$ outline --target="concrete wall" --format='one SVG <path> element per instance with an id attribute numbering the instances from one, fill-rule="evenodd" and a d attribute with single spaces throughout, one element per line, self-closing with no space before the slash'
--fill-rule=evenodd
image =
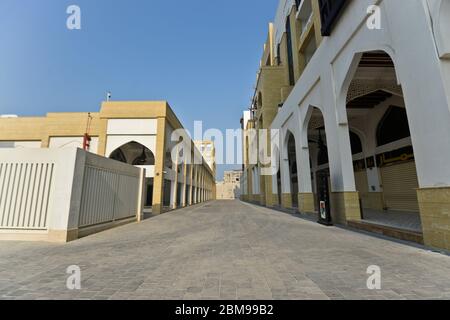
<path id="1" fill-rule="evenodd" d="M 140 211 L 140 204 L 138 204 L 141 192 L 141 170 L 132 166 L 91 154 L 86 154 L 85 163 L 78 227 L 80 229 L 131 218 L 136 218 L 136 214 Z"/>
<path id="2" fill-rule="evenodd" d="M 219 182 L 216 185 L 216 199 L 219 200 L 232 200 L 239 199 L 241 196 L 241 188 L 240 184 L 233 183 Z"/>
<path id="3" fill-rule="evenodd" d="M 0 141 L 0 149 L 19 148 L 41 148 L 41 141 Z"/>
<path id="4" fill-rule="evenodd" d="M 66 242 L 126 222 L 140 220 L 142 208 L 143 171 L 138 168 L 98 156 L 76 148 L 67 148 L 63 149 L 28 149 L 0 150 L 0 240 L 36 240 Z"/>
<path id="5" fill-rule="evenodd" d="M 50 137 L 49 144 L 49 148 L 55 149 L 56 148 L 60 149 L 63 148 L 68 148 L 72 147 L 79 148 L 83 148 L 83 137 L 81 136 L 79 137 Z M 90 143 L 90 147 L 88 151 L 96 154 L 98 151 L 98 141 L 99 141 L 98 137 L 93 137 Z"/>

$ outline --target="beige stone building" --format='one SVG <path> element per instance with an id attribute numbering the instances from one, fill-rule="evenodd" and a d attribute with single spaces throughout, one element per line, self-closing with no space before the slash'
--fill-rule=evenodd
<path id="1" fill-rule="evenodd" d="M 202 155 L 206 162 L 210 167 L 213 172 L 216 172 L 215 150 L 214 142 L 212 141 L 194 141 L 195 145 Z"/>
<path id="2" fill-rule="evenodd" d="M 56 149 L 68 147 L 76 147 L 83 148 L 92 153 L 146 169 L 145 204 L 155 215 L 165 211 L 198 203 L 213 199 L 213 191 L 215 187 L 215 168 L 210 166 L 190 139 L 185 139 L 182 144 L 174 140 L 172 136 L 177 129 L 183 129 L 182 125 L 166 101 L 115 101 L 103 103 L 99 112 L 85 113 L 50 113 L 43 117 L 25 117 L 5 116 L 0 119 L 0 148 L 45 148 Z"/>
<path id="3" fill-rule="evenodd" d="M 217 200 L 230 200 L 239 199 L 241 196 L 241 182 L 243 171 L 226 171 L 224 174 L 224 181 L 219 182 L 216 184 Z"/>
<path id="4" fill-rule="evenodd" d="M 448 1 L 349 0 L 280 0 L 273 24 L 269 25 L 268 34 L 257 75 L 256 88 L 250 109 L 240 121 L 244 130 L 244 167 L 242 199 L 264 205 L 317 216 L 323 224 L 341 224 L 418 242 L 434 247 L 450 249 L 450 226 L 449 209 L 450 167 L 446 161 L 450 156 L 450 81 L 450 35 L 447 21 L 450 21 L 450 6 Z M 277 168 L 270 174 L 260 173 L 268 166 L 252 159 L 252 155 L 259 154 L 261 147 L 265 147 L 272 159 L 270 167 Z M 271 132 L 266 147 L 258 136 L 252 137 L 249 133 L 254 129 L 274 129 L 278 135 L 274 140 Z"/>
<path id="5" fill-rule="evenodd" d="M 206 141 L 194 141 L 194 143 L 198 150 L 199 150 L 205 161 L 209 166 L 213 173 L 214 178 L 216 175 L 216 169 L 217 169 L 215 156 L 216 158 L 216 152 L 214 142 L 205 140 Z M 212 198 L 216 200 L 216 186 L 214 183 L 212 192 L 213 194 Z"/>

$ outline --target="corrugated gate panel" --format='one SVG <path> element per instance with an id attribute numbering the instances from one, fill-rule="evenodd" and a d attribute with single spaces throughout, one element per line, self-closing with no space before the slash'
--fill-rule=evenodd
<path id="1" fill-rule="evenodd" d="M 417 197 L 417 189 L 419 187 L 415 162 L 410 162 L 388 166 L 381 168 L 381 173 L 383 188 L 383 193 L 385 205 L 391 210 L 419 212 L 419 207 Z"/>
<path id="2" fill-rule="evenodd" d="M 54 170 L 54 164 L 48 163 L 0 163 L 0 229 L 13 229 L 46 230 L 48 227 L 48 211 L 49 201 Z"/>

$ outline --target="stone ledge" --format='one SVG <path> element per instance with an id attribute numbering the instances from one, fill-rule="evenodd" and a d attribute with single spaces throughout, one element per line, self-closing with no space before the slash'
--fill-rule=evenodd
<path id="1" fill-rule="evenodd" d="M 423 234 L 417 232 L 400 229 L 392 227 L 365 222 L 361 221 L 354 221 L 350 220 L 352 221 L 348 221 L 348 227 L 352 228 L 382 235 L 405 241 L 414 242 L 419 244 L 424 245 L 424 241 Z"/>
<path id="2" fill-rule="evenodd" d="M 124 219 L 102 224 L 78 229 L 78 238 L 82 238 L 91 235 L 104 231 L 121 226 L 132 223 L 137 222 L 137 221 L 136 217 L 129 217 L 131 218 L 126 218 Z M 67 240 L 70 241 L 72 240 Z"/>

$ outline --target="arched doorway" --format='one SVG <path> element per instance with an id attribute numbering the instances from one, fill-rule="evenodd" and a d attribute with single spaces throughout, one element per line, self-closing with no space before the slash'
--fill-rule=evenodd
<path id="1" fill-rule="evenodd" d="M 380 171 L 383 188 L 384 209 L 389 210 L 417 213 L 419 212 L 419 208 L 416 190 L 419 188 L 414 158 L 413 146 L 408 144 L 401 148 L 380 156 L 378 163 L 380 167 Z M 410 138 L 410 132 L 405 108 L 394 106 L 390 106 L 379 123 L 377 130 L 377 148 L 382 148 L 387 145 Z"/>
<path id="2" fill-rule="evenodd" d="M 422 233 L 417 195 L 418 181 L 413 149 L 406 106 L 401 85 L 397 80 L 395 65 L 391 57 L 385 51 L 370 51 L 362 54 L 357 68 L 348 88 L 346 108 L 352 148 L 356 190 L 359 192 L 363 219 L 367 222 Z M 358 134 L 353 133 L 352 128 L 358 129 Z"/>
<path id="3" fill-rule="evenodd" d="M 311 113 L 308 125 L 308 145 L 310 156 L 311 178 L 312 188 L 314 196 L 315 209 L 317 213 L 323 217 L 326 212 L 330 217 L 331 213 L 331 187 L 329 163 L 328 150 L 324 118 L 320 109 L 313 107 Z"/>
<path id="4" fill-rule="evenodd" d="M 292 198 L 292 204 L 293 208 L 298 208 L 298 195 L 299 191 L 298 184 L 298 175 L 297 162 L 296 147 L 296 143 L 294 135 L 288 130 L 287 137 L 287 149 L 288 153 L 289 173 L 289 177 L 290 187 Z"/>
<path id="5" fill-rule="evenodd" d="M 369 197 L 368 180 L 366 169 L 366 159 L 364 151 L 363 144 L 360 134 L 357 133 L 350 128 L 349 136 L 350 134 L 350 141 L 352 154 L 354 173 L 356 190 L 359 192 L 360 200 L 360 207 L 363 211 L 363 203 L 370 201 Z"/>
<path id="6" fill-rule="evenodd" d="M 273 197 L 272 204 L 274 207 L 281 208 L 282 206 L 282 186 L 281 163 L 281 154 L 282 154 L 280 149 L 281 141 L 279 142 L 280 136 L 278 131 L 272 138 L 271 145 L 271 160 L 272 170 L 272 177 L 271 175 L 272 183 L 272 195 Z"/>
<path id="7" fill-rule="evenodd" d="M 280 207 L 282 206 L 282 189 L 281 174 L 281 170 L 282 169 L 278 168 L 276 177 L 277 191 L 277 206 Z"/>
<path id="8" fill-rule="evenodd" d="M 143 145 L 137 142 L 133 141 L 118 148 L 112 152 L 109 158 L 114 160 L 133 165 L 140 166 L 151 166 L 155 165 L 155 158 L 153 152 L 149 149 Z"/>
<path id="9" fill-rule="evenodd" d="M 123 145 L 112 152 L 108 158 L 121 162 L 136 166 L 155 166 L 155 158 L 153 152 L 149 149 L 143 145 L 134 141 L 132 141 Z M 145 207 L 152 207 L 153 201 L 153 178 L 146 178 L 146 189 L 144 197 L 145 197 Z"/>

